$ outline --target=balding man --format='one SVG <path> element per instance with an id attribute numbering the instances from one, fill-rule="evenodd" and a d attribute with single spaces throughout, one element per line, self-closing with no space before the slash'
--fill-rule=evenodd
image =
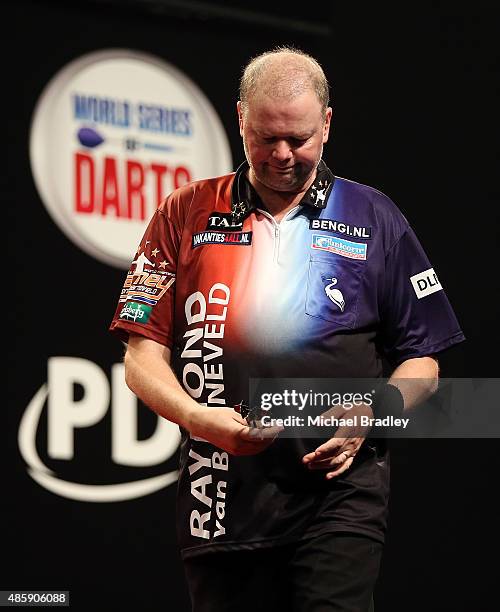
<path id="1" fill-rule="evenodd" d="M 333 175 L 322 159 L 322 147 L 328 140 L 332 111 L 329 105 L 329 87 L 322 69 L 314 58 L 296 49 L 278 48 L 252 59 L 243 72 L 237 108 L 246 161 L 231 175 L 194 182 L 174 191 L 158 208 L 140 244 L 136 261 L 144 254 L 141 273 L 132 265 L 110 329 L 129 344 L 125 359 L 127 385 L 155 412 L 180 426 L 182 436 L 178 498 L 178 534 L 194 611 L 295 610 L 365 611 L 370 609 L 384 541 L 388 495 L 388 454 L 384 440 L 366 439 L 367 427 L 338 426 L 319 442 L 306 436 L 285 436 L 280 422 L 262 431 L 253 427 L 260 417 L 247 411 L 249 378 L 381 378 L 383 358 L 392 364 L 392 375 L 375 402 L 353 406 L 336 405 L 332 414 L 357 416 L 401 415 L 434 390 L 439 370 L 434 356 L 464 338 L 435 273 L 412 230 L 392 201 L 375 189 Z M 407 379 L 418 379 L 421 384 L 408 386 Z"/>

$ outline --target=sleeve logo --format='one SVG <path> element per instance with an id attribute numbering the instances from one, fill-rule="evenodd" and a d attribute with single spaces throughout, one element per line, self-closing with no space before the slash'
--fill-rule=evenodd
<path id="1" fill-rule="evenodd" d="M 144 304 L 140 304 L 136 302 L 127 302 L 123 307 L 118 318 L 133 322 L 145 324 L 148 320 L 152 311 L 152 307 Z"/>
<path id="2" fill-rule="evenodd" d="M 423 298 L 443 289 L 434 270 L 431 268 L 410 277 L 410 279 L 417 297 L 419 299 Z"/>
<path id="3" fill-rule="evenodd" d="M 144 249 L 149 248 L 151 254 L 146 257 L 146 249 L 141 253 L 141 245 L 137 250 L 137 257 L 132 263 L 131 269 L 135 265 L 135 270 L 130 270 L 126 278 L 119 302 L 131 301 L 144 303 L 150 306 L 155 306 L 175 281 L 175 273 L 167 271 L 168 263 L 158 248 L 151 249 L 149 239 L 145 244 Z"/>

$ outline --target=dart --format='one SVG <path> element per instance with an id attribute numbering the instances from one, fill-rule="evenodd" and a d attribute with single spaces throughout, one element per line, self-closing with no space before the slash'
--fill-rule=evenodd
<path id="1" fill-rule="evenodd" d="M 106 139 L 95 129 L 87 127 L 81 127 L 77 133 L 77 138 L 81 145 L 87 148 L 95 148 L 104 143 L 105 142 L 117 144 L 123 144 L 127 150 L 135 150 L 141 147 L 145 149 L 154 150 L 165 152 L 170 152 L 174 150 L 173 146 L 164 145 L 148 142 L 142 142 L 134 138 L 118 139 Z"/>
<path id="2" fill-rule="evenodd" d="M 80 143 L 84 146 L 89 148 L 93 148 L 99 145 L 104 142 L 104 138 L 96 131 L 91 128 L 87 128 L 83 127 L 78 130 L 77 137 Z"/>

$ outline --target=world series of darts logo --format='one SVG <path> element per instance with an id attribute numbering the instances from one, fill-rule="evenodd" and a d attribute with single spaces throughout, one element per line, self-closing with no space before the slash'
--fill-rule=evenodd
<path id="1" fill-rule="evenodd" d="M 30 137 L 30 159 L 37 189 L 48 211 L 63 232 L 81 248 L 104 263 L 127 269 L 132 248 L 139 242 L 148 221 L 159 203 L 168 193 L 189 181 L 229 173 L 232 168 L 230 148 L 224 128 L 212 105 L 195 83 L 175 67 L 157 57 L 129 50 L 111 50 L 88 54 L 68 64 L 47 85 L 35 108 Z"/>

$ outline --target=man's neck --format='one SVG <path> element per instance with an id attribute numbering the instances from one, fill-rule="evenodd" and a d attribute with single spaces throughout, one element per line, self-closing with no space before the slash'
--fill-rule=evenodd
<path id="1" fill-rule="evenodd" d="M 286 214 L 290 210 L 296 207 L 300 202 L 314 180 L 317 172 L 313 174 L 301 190 L 296 192 L 275 191 L 267 187 L 256 179 L 250 168 L 248 174 L 248 179 L 271 215 L 272 215 L 278 223 Z"/>

